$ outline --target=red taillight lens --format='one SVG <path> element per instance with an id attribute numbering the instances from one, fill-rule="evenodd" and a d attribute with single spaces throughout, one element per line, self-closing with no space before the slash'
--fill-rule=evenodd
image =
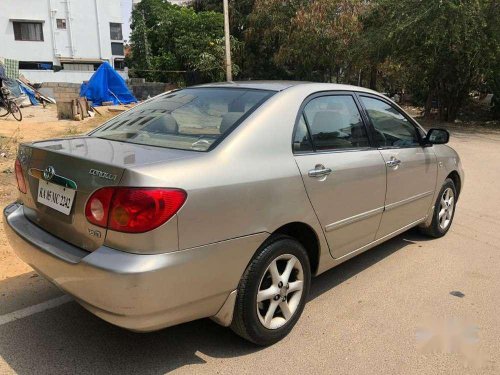
<path id="1" fill-rule="evenodd" d="M 88 201 L 86 207 L 86 214 L 87 218 L 91 223 L 121 232 L 137 233 L 146 232 L 156 228 L 164 223 L 178 211 L 185 201 L 187 196 L 183 190 L 175 189 L 137 188 L 104 188 L 95 192 Z"/>
<path id="2" fill-rule="evenodd" d="M 23 173 L 21 165 L 19 159 L 16 159 L 15 164 L 15 173 L 19 191 L 25 194 L 26 194 L 27 190 L 26 184 Z"/>

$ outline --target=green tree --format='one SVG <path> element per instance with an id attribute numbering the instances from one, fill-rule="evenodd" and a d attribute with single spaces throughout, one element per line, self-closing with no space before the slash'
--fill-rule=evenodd
<path id="1" fill-rule="evenodd" d="M 133 30 L 131 35 L 132 61 L 132 67 L 137 74 L 149 79 L 165 81 L 172 80 L 173 72 L 180 71 L 198 71 L 202 81 L 213 80 L 215 76 L 223 77 L 217 73 L 224 58 L 214 52 L 214 47 L 224 38 L 223 17 L 221 13 L 210 11 L 195 12 L 193 8 L 175 5 L 163 0 L 143 0 L 137 5 L 132 14 L 132 24 Z M 221 62 L 209 57 L 221 57 Z M 237 66 L 233 68 L 237 72 Z"/>
<path id="2" fill-rule="evenodd" d="M 500 119 L 500 23 L 499 19 L 500 9 L 500 1 L 490 1 L 488 6 L 486 7 L 487 11 L 487 29 L 488 37 L 491 41 L 491 50 L 490 54 L 491 58 L 491 64 L 489 64 L 488 70 L 485 76 L 485 87 L 487 92 L 493 93 L 491 108 L 493 115 L 496 119 Z"/>
<path id="3" fill-rule="evenodd" d="M 362 0 L 317 0 L 304 5 L 298 9 L 291 21 L 290 30 L 284 41 L 281 45 L 275 57 L 277 64 L 283 67 L 295 77 L 303 79 L 325 81 L 329 82 L 334 81 L 339 82 L 348 80 L 354 65 L 354 61 L 356 57 L 353 52 L 362 28 L 359 15 L 363 12 L 365 5 Z"/>
<path id="4" fill-rule="evenodd" d="M 251 13 L 248 17 L 248 27 L 245 31 L 245 60 L 244 64 L 245 70 L 243 74 L 248 78 L 257 79 L 282 79 L 293 78 L 293 75 L 281 66 L 276 64 L 275 57 L 280 48 L 286 41 L 291 30 L 292 20 L 296 13 L 303 5 L 308 3 L 308 0 L 255 0 Z"/>
<path id="5" fill-rule="evenodd" d="M 212 42 L 209 43 L 209 49 L 208 49 L 197 57 L 194 61 L 193 67 L 204 74 L 205 76 L 209 77 L 211 81 L 224 81 L 226 74 L 225 51 L 225 38 L 219 38 Z M 242 47 L 242 43 L 231 37 L 231 53 L 234 55 L 239 53 Z M 239 74 L 239 66 L 233 63 L 232 68 L 233 75 L 236 76 Z"/>
<path id="6" fill-rule="evenodd" d="M 383 22 L 375 31 L 383 41 L 377 45 L 390 46 L 388 53 L 390 59 L 399 63 L 411 73 L 409 81 L 415 91 L 420 91 L 421 95 L 426 97 L 427 109 L 433 98 L 438 100 L 440 119 L 453 121 L 466 100 L 472 88 L 478 87 L 492 60 L 495 48 L 493 40 L 488 33 L 488 13 L 494 0 L 423 0 L 419 1 L 407 0 L 380 0 L 376 11 Z"/>

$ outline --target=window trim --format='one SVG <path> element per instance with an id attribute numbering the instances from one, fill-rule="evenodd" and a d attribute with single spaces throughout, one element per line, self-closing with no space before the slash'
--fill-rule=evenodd
<path id="1" fill-rule="evenodd" d="M 393 103 L 389 100 L 383 96 L 376 95 L 371 93 L 359 92 L 355 93 L 361 107 L 367 122 L 371 135 L 373 139 L 374 143 L 379 150 L 394 149 L 401 149 L 420 148 L 424 147 L 424 139 L 422 135 L 426 134 L 425 130 L 410 116 L 401 108 Z M 419 144 L 414 146 L 381 146 L 376 139 L 375 134 L 375 127 L 362 100 L 362 97 L 365 97 L 378 100 L 383 102 L 387 104 L 394 109 L 404 117 L 415 129 L 417 136 L 419 140 Z"/>
<path id="2" fill-rule="evenodd" d="M 332 91 L 318 91 L 306 97 L 299 108 L 295 121 L 292 134 L 291 145 L 292 153 L 298 156 L 303 155 L 348 152 L 353 152 L 366 151 L 376 149 L 373 137 L 363 114 L 364 108 L 360 106 L 355 92 L 348 90 L 344 91 L 340 90 L 336 90 Z M 317 98 L 326 96 L 350 96 L 353 100 L 356 107 L 359 113 L 368 138 L 369 146 L 365 147 L 345 148 L 339 149 L 317 150 L 311 135 L 311 130 L 306 116 L 303 117 L 306 124 L 309 139 L 312 146 L 312 151 L 295 151 L 293 146 L 300 118 L 303 114 L 306 106 L 309 102 Z"/>

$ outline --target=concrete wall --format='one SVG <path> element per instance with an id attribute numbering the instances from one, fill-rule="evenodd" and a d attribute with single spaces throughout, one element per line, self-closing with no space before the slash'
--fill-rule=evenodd
<path id="1" fill-rule="evenodd" d="M 57 111 L 59 119 L 73 119 L 73 113 L 71 101 L 78 98 L 80 89 L 80 84 L 68 83 L 46 82 L 41 87 L 39 90 L 42 94 L 52 97 L 57 100 Z"/>
<path id="2" fill-rule="evenodd" d="M 149 97 L 153 97 L 162 93 L 176 88 L 176 86 L 168 83 L 152 82 L 145 82 L 142 80 L 133 79 L 127 83 L 128 88 L 134 95 L 138 100 L 145 100 Z"/>
<path id="3" fill-rule="evenodd" d="M 70 83 L 47 82 L 42 84 L 39 90 L 42 94 L 47 95 L 53 98 L 57 101 L 67 102 L 79 97 L 80 88 L 80 84 Z"/>
<path id="4" fill-rule="evenodd" d="M 21 2 L 14 0 L 2 0 L 0 7 L 0 57 L 30 61 L 54 61 L 54 56 L 53 45 L 51 35 L 51 31 L 49 9 L 47 1 L 38 1 L 34 0 Z M 30 41 L 16 41 L 14 37 L 14 31 L 11 19 L 22 19 L 43 21 L 44 42 Z"/>
<path id="5" fill-rule="evenodd" d="M 86 72 L 82 71 L 60 70 L 62 71 L 55 72 L 51 70 L 43 71 L 45 70 L 20 70 L 20 73 L 33 83 L 56 82 L 61 82 L 76 83 L 80 84 L 85 81 L 88 81 L 95 72 L 88 71 Z M 128 73 L 124 71 L 117 71 L 126 81 L 128 78 Z"/>
<path id="6" fill-rule="evenodd" d="M 41 85 L 39 91 L 43 94 L 52 97 L 58 102 L 68 102 L 79 97 L 80 88 L 80 84 L 70 83 L 50 82 L 46 82 Z M 149 97 L 152 97 L 160 94 L 164 92 L 172 90 L 176 88 L 175 85 L 156 82 L 146 82 L 135 79 L 128 82 L 128 87 L 131 92 L 133 92 L 135 97 L 139 100 L 145 100 Z"/>
<path id="7" fill-rule="evenodd" d="M 122 23 L 121 0 L 0 0 L 0 57 L 9 58 L 17 60 L 38 62 L 43 61 L 52 62 L 56 65 L 61 65 L 59 58 L 90 59 L 102 59 L 109 60 L 112 64 L 113 58 L 111 51 L 110 22 Z M 44 41 L 15 41 L 12 20 L 30 20 L 43 22 Z M 65 30 L 57 29 L 56 22 L 57 18 L 65 19 L 67 25 Z"/>

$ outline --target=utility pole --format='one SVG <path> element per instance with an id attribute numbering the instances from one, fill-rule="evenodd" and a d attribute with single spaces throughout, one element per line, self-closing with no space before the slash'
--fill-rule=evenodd
<path id="1" fill-rule="evenodd" d="M 226 75 L 227 81 L 232 81 L 232 67 L 231 58 L 230 41 L 229 18 L 229 11 L 228 0 L 223 0 L 224 16 L 224 20 L 225 42 L 225 49 L 226 71 Z"/>

